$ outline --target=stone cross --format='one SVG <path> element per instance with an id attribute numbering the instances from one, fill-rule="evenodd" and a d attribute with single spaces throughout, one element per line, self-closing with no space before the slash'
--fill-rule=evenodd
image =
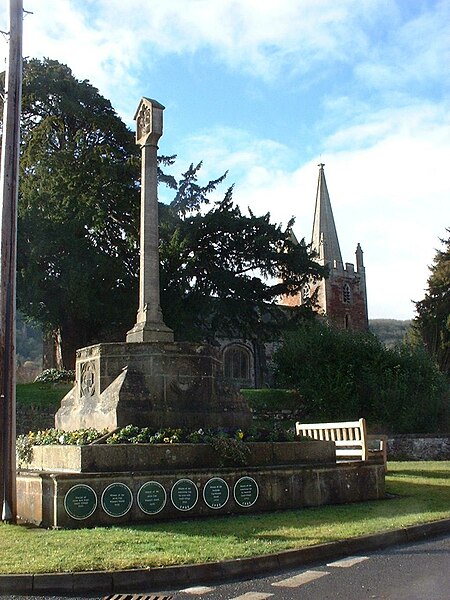
<path id="1" fill-rule="evenodd" d="M 141 148 L 141 201 L 140 224 L 140 266 L 139 305 L 136 324 L 127 334 L 126 342 L 170 342 L 174 340 L 173 331 L 164 324 L 160 303 L 158 210 L 157 187 L 157 143 L 163 132 L 163 114 L 164 106 L 154 100 L 142 98 L 135 115 L 137 125 L 136 142 Z"/>

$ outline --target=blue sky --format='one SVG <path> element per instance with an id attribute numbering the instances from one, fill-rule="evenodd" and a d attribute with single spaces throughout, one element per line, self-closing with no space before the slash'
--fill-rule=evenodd
<path id="1" fill-rule="evenodd" d="M 413 318 L 415 309 L 411 301 L 423 298 L 429 267 L 450 223 L 450 109 L 450 0 L 195 0 L 24 0 L 24 9 L 33 12 L 24 19 L 24 56 L 53 58 L 68 65 L 78 79 L 87 79 L 106 97 L 129 126 L 134 128 L 133 115 L 142 95 L 154 98 L 166 106 L 160 153 L 179 155 L 173 174 L 179 174 L 192 162 L 203 160 L 204 182 L 229 170 L 228 185 L 235 184 L 234 198 L 244 209 L 249 205 L 256 214 L 270 212 L 275 222 L 286 223 L 291 216 L 296 216 L 295 235 L 310 241 L 319 162 L 323 161 L 344 262 L 353 262 L 357 242 L 362 244 L 367 275 L 369 318 Z M 7 30 L 7 0 L 0 7 L 0 29 Z M 6 55 L 7 43 L 0 43 L 0 52 Z M 161 188 L 160 199 L 170 198 Z"/>

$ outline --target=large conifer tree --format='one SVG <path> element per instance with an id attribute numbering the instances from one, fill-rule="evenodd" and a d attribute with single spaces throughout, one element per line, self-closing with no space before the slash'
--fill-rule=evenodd
<path id="1" fill-rule="evenodd" d="M 135 283 L 136 239 L 139 199 L 137 178 L 139 171 L 138 154 L 132 134 L 114 111 L 110 103 L 88 82 L 76 80 L 69 68 L 53 60 L 27 60 L 24 66 L 18 244 L 18 306 L 26 315 L 42 325 L 46 332 L 58 331 L 62 346 L 62 359 L 67 367 L 73 366 L 75 348 L 110 335 L 107 326 L 112 330 L 131 318 L 129 297 Z"/>
<path id="2" fill-rule="evenodd" d="M 100 341 L 122 341 L 134 322 L 137 308 L 139 200 L 139 151 L 132 133 L 116 114 L 108 100 L 86 81 L 78 81 L 68 67 L 56 61 L 32 59 L 24 63 L 22 138 L 18 243 L 18 306 L 25 315 L 41 325 L 61 346 L 61 366 L 73 368 L 76 348 Z M 244 215 L 233 202 L 231 187 L 222 200 L 209 205 L 209 196 L 224 179 L 224 175 L 203 186 L 197 182 L 201 164 L 189 168 L 178 183 L 159 169 L 159 180 L 178 190 L 171 205 L 160 205 L 162 304 L 165 322 L 172 327 L 178 340 L 212 340 L 219 333 L 248 337 L 260 337 L 262 331 L 275 330 L 285 324 L 285 313 L 274 308 L 279 295 L 298 292 L 308 277 L 321 277 L 325 270 L 314 262 L 309 246 L 292 243 L 289 229 L 270 223 L 270 216 Z M 159 157 L 163 166 L 173 163 L 174 157 Z"/>
<path id="3" fill-rule="evenodd" d="M 419 333 L 427 350 L 435 359 L 441 371 L 450 375 L 450 236 L 442 240 L 443 250 L 437 250 L 433 263 L 430 268 L 430 275 L 428 279 L 428 289 L 423 300 L 416 302 L 417 317 L 414 322 L 415 328 Z M 448 235 L 450 233 L 450 229 L 446 229 Z"/>

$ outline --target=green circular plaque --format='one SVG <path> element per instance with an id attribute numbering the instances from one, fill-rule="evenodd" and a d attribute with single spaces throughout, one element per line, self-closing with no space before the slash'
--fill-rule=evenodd
<path id="1" fill-rule="evenodd" d="M 122 517 L 130 510 L 133 500 L 133 496 L 129 487 L 122 483 L 111 483 L 103 492 L 101 498 L 101 504 L 104 511 L 111 517 Z"/>
<path id="2" fill-rule="evenodd" d="M 155 481 L 150 481 L 143 484 L 139 490 L 137 496 L 137 502 L 140 509 L 147 514 L 157 514 L 163 509 L 166 503 L 167 497 L 166 491 L 162 485 Z"/>
<path id="3" fill-rule="evenodd" d="M 234 489 L 234 496 L 235 500 L 240 506 L 244 507 L 248 507 L 253 505 L 256 501 L 259 495 L 259 488 L 257 483 L 252 477 L 244 476 L 238 480 L 235 484 Z"/>
<path id="4" fill-rule="evenodd" d="M 183 511 L 189 511 L 195 506 L 198 500 L 198 491 L 197 487 L 193 481 L 189 479 L 179 479 L 173 486 L 171 490 L 171 500 L 176 509 Z"/>
<path id="5" fill-rule="evenodd" d="M 64 498 L 64 507 L 68 515 L 74 519 L 81 520 L 86 519 L 92 515 L 96 509 L 98 501 L 96 492 L 90 486 L 83 484 L 77 484 L 68 490 Z"/>
<path id="6" fill-rule="evenodd" d="M 206 482 L 203 491 L 203 497 L 206 504 L 209 508 L 216 509 L 223 508 L 229 499 L 230 492 L 228 484 L 221 478 L 217 477 L 213 477 Z"/>

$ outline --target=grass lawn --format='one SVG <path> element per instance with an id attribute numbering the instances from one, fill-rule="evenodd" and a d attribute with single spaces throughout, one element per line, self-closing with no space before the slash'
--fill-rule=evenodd
<path id="1" fill-rule="evenodd" d="M 387 493 L 393 496 L 386 500 L 245 516 L 229 516 L 209 519 L 165 522 L 142 525 L 74 530 L 49 530 L 0 524 L 0 573 L 30 573 L 120 569 L 140 567 L 150 567 L 223 560 L 277 552 L 406 526 L 450 517 L 450 461 L 436 462 L 390 462 L 386 482 Z"/>
<path id="2" fill-rule="evenodd" d="M 17 407 L 33 405 L 39 407 L 55 406 L 55 411 L 60 405 L 61 400 L 65 395 L 73 386 L 73 384 L 51 383 L 31 383 L 27 384 L 17 384 L 16 389 Z"/>

